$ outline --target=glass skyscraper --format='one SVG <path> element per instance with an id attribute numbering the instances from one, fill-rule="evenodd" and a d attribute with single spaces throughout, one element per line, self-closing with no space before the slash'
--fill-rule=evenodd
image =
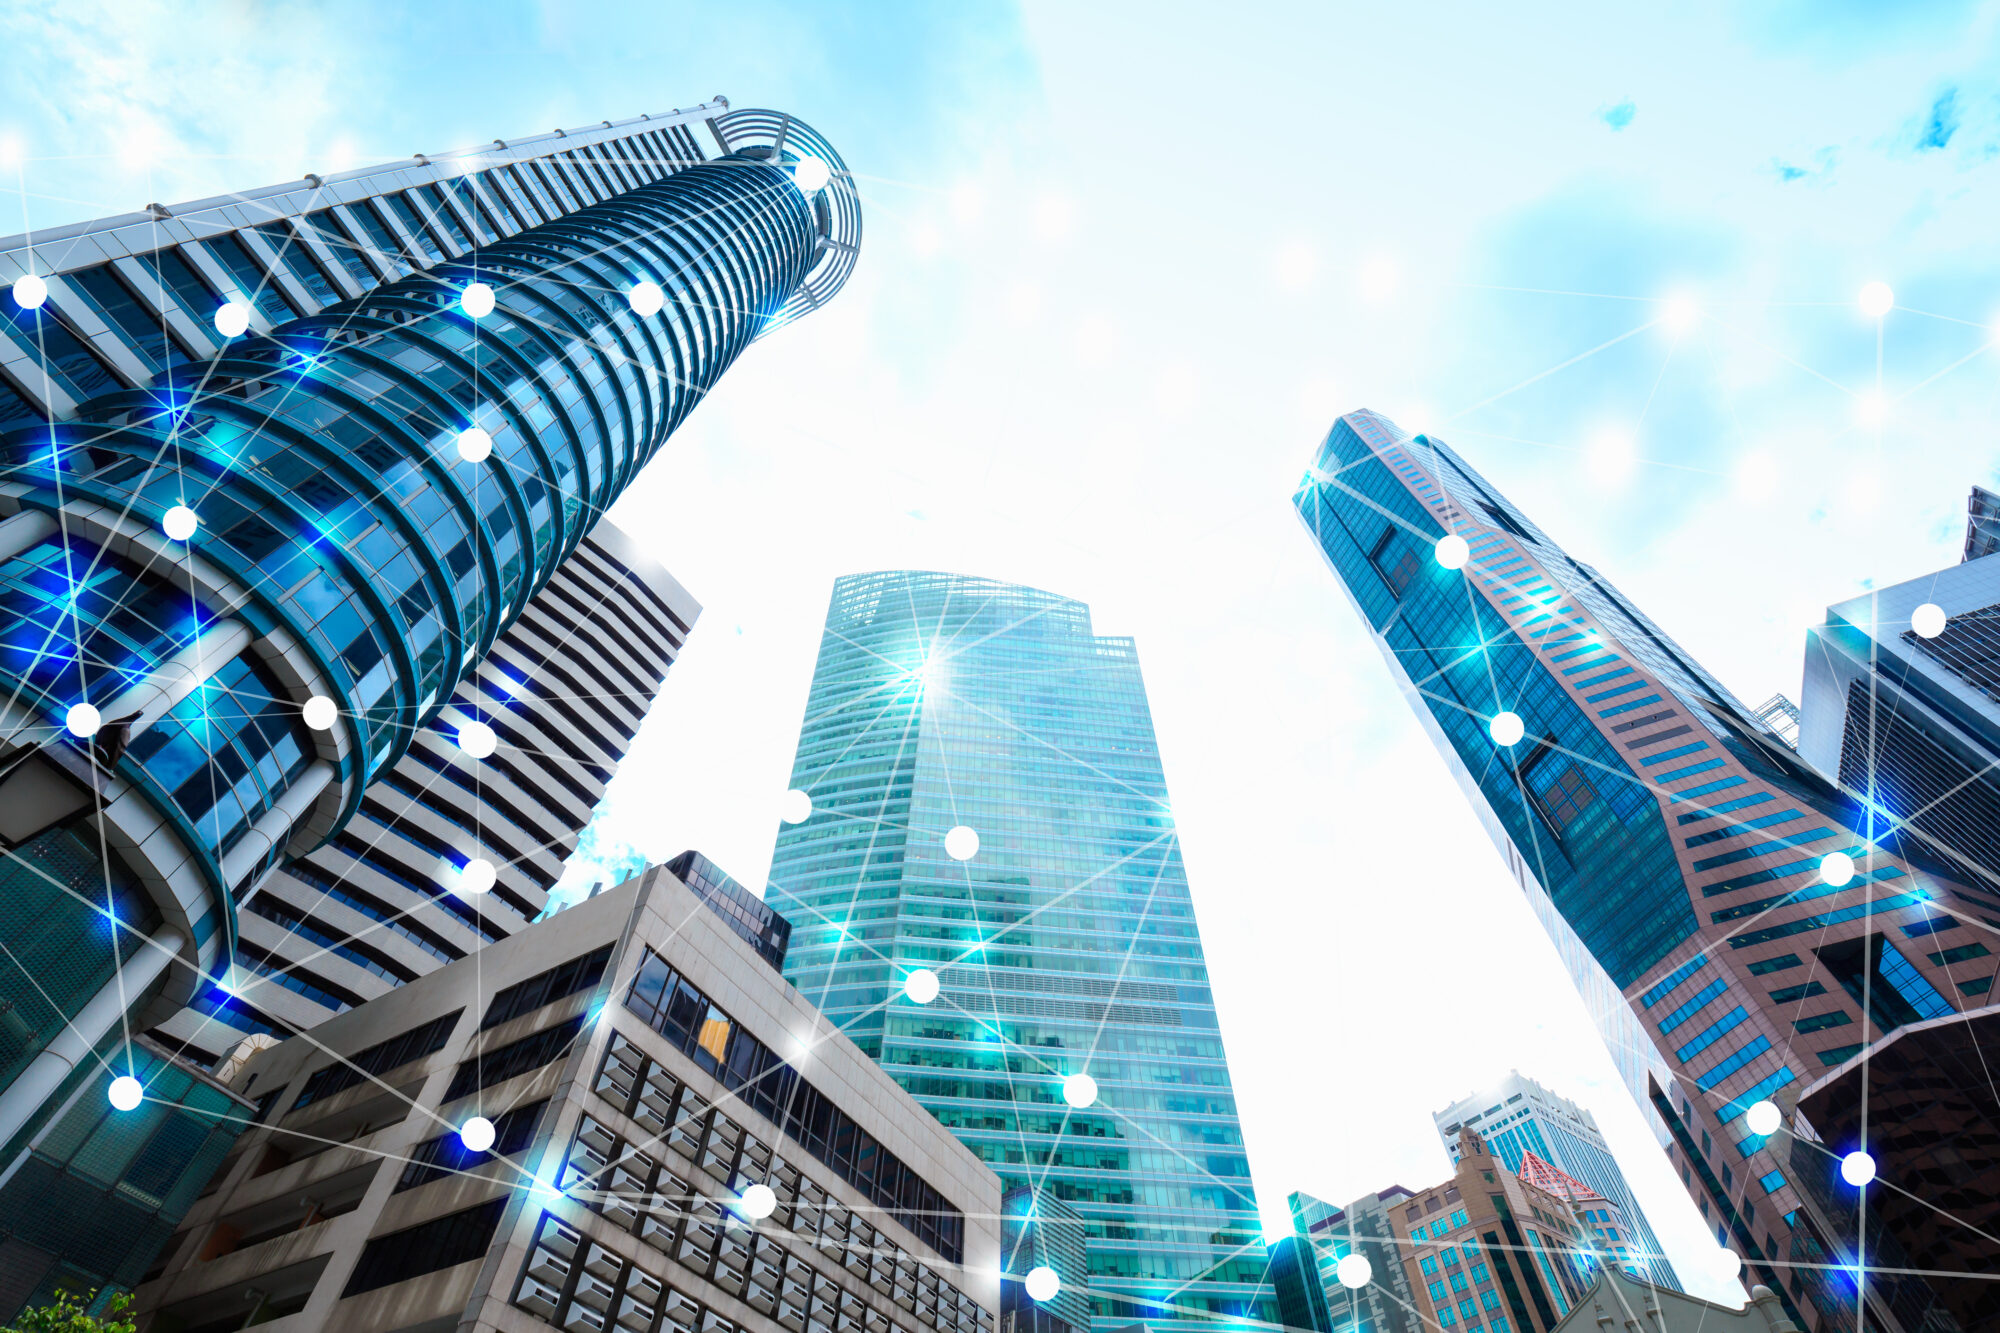
<path id="1" fill-rule="evenodd" d="M 1770 1139 L 1749 1132 L 1744 1114 L 1768 1098 L 1784 1113 L 1886 1036 L 1986 1003 L 1984 979 L 1951 974 L 1947 961 L 1976 945 L 1968 926 L 2000 907 L 2000 893 L 1958 880 L 1892 823 L 1871 820 L 1853 794 L 1829 783 L 1595 570 L 1570 556 L 1439 439 L 1409 435 L 1373 412 L 1354 412 L 1335 423 L 1293 497 L 1303 520 L 1579 981 L 1635 1094 L 1667 1132 L 1670 1158 L 1717 1237 L 1814 1329 L 1854 1318 L 1854 1282 L 1828 1255 L 1853 1255 L 1853 1237 L 1791 1178 L 1801 1170 L 1830 1176 L 1840 1156 L 1863 1145 L 1849 1132 L 1806 1154 L 1811 1121 L 1796 1114 Z M 1894 1273 L 1869 1278 L 1870 1315 L 1892 1329 L 1926 1317 L 1921 1280 Z"/>
<path id="2" fill-rule="evenodd" d="M 716 101 L 684 111 L 452 153 L 0 241 L 0 657 L 0 1063 L 0 1145 L 20 1144 L 68 1088 L 131 1059 L 129 1038 L 227 981 L 239 954 L 277 976 L 302 952 L 336 951 L 296 909 L 273 922 L 296 948 L 244 950 L 238 919 L 276 869 L 337 837 L 413 751 L 449 765 L 425 731 L 479 760 L 521 725 L 488 687 L 463 688 L 585 542 L 604 512 L 753 339 L 831 297 L 853 269 L 860 238 L 859 201 L 837 153 L 800 120 Z M 407 884 L 427 897 L 477 895 L 434 861 Z M 443 863 L 456 863 L 492 841 L 476 827 L 436 833 Z M 538 908 L 511 873 L 492 896 Z"/>
<path id="3" fill-rule="evenodd" d="M 768 898 L 794 925 L 786 972 L 803 993 L 1000 1174 L 1005 1185 L 1051 1194 L 1086 1220 L 1089 1273 L 1062 1277 L 1088 1289 L 1096 1328 L 1143 1320 L 1156 1328 L 1211 1329 L 1220 1317 L 1272 1318 L 1259 1221 L 1203 954 L 1136 652 L 1130 638 L 1095 635 L 1085 604 L 1035 589 L 947 573 L 903 571 L 852 575 L 836 581 L 791 781 L 812 798 L 811 816 L 780 831 Z M 922 970 L 942 983 L 934 999 L 905 982 Z"/>

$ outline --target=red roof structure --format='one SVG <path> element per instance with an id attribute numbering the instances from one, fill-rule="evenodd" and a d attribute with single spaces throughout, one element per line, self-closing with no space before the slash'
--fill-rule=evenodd
<path id="1" fill-rule="evenodd" d="M 1538 1156 L 1531 1150 L 1524 1154 L 1521 1167 L 1517 1174 L 1521 1180 L 1551 1194 L 1579 1203 L 1587 1201 L 1606 1202 L 1601 1194 Z"/>

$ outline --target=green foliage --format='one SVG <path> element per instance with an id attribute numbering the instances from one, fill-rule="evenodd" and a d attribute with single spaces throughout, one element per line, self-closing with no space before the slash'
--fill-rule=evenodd
<path id="1" fill-rule="evenodd" d="M 79 1297 L 74 1293 L 65 1292 L 58 1295 L 53 1304 L 24 1311 L 0 1333 L 134 1333 L 136 1324 L 124 1316 L 131 1303 L 130 1294 L 120 1293 L 110 1297 L 103 1316 L 94 1316 L 85 1311 L 96 1293 L 91 1292 Z"/>

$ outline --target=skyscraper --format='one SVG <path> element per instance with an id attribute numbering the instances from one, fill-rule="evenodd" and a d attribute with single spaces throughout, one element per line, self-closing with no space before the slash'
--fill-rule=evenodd
<path id="1" fill-rule="evenodd" d="M 1137 656 L 1131 639 L 1094 634 L 1085 604 L 1034 589 L 954 574 L 902 571 L 848 575 L 835 583 L 791 781 L 811 798 L 811 816 L 780 830 L 769 899 L 794 925 L 786 971 L 804 994 L 1000 1174 L 1006 1186 L 1052 1195 L 1085 1219 L 1090 1272 L 1062 1278 L 1088 1287 L 1097 1328 L 1133 1321 L 1193 1331 L 1227 1315 L 1269 1315 L 1261 1236 L 1229 1075 Z"/>
<path id="2" fill-rule="evenodd" d="M 1908 827 L 1927 854 L 1950 864 L 1955 874 L 2000 896 L 2000 781 L 1993 769 L 2000 756 L 2000 562 L 1984 546 L 1992 497 L 1975 487 L 1966 542 L 1967 558 L 1959 564 L 1850 598 L 1829 608 L 1825 622 L 1807 632 L 1798 752 L 1829 778 L 1866 798 L 1870 810 L 1889 827 Z M 1963 980 L 1991 979 L 1991 963 L 1968 971 Z M 1933 625 L 1918 610 L 1929 605 L 1942 613 Z"/>
<path id="3" fill-rule="evenodd" d="M 238 908 L 238 967 L 229 988 L 211 983 L 153 1035 L 209 1064 L 252 1032 L 284 1038 L 516 931 L 537 917 L 700 611 L 692 596 L 608 519 L 591 530 L 473 672 L 460 681 L 441 723 L 416 735 L 406 753 L 368 785 L 355 817 L 328 842 L 278 867 Z M 501 747 L 477 759 L 453 743 L 453 718 L 479 716 L 494 728 Z M 475 858 L 495 866 L 495 886 L 480 898 L 456 891 Z"/>
<path id="4" fill-rule="evenodd" d="M 1455 1156 L 1462 1146 L 1458 1131 L 1466 1127 L 1476 1129 L 1496 1156 L 1518 1175 L 1529 1153 L 1575 1178 L 1618 1207 L 1645 1257 L 1645 1271 L 1638 1275 L 1657 1285 L 1678 1288 L 1680 1284 L 1591 1112 L 1515 1071 L 1492 1088 L 1471 1095 L 1434 1114 L 1434 1122 L 1447 1150 Z"/>
<path id="5" fill-rule="evenodd" d="M 7 859 L 0 871 L 1 994 L 13 1019 L 0 1037 L 0 1141 L 14 1139 L 108 1039 L 114 1067 L 123 1031 L 155 1024 L 223 978 L 242 938 L 237 912 L 278 866 L 349 828 L 371 787 L 438 729 L 474 758 L 492 754 L 512 724 L 487 697 L 459 693 L 637 472 L 754 338 L 832 296 L 852 269 L 861 233 L 857 198 L 836 153 L 801 121 L 715 102 L 672 115 L 507 144 L 90 224 L 7 245 L 6 433 L 0 435 L 0 777 Z M 694 136 L 706 125 L 721 153 L 709 158 Z"/>
<path id="6" fill-rule="evenodd" d="M 1773 1266 L 1771 1259 L 1823 1264 L 1828 1253 L 1854 1253 L 1853 1236 L 1825 1235 L 1787 1176 L 1790 1142 L 1813 1131 L 1795 1115 L 1776 1139 L 1750 1134 L 1743 1116 L 1757 1102 L 1776 1098 L 1783 1113 L 1797 1092 L 1895 1030 L 1953 1013 L 1966 991 L 1937 959 L 1966 921 L 2000 901 L 1943 873 L 1821 777 L 1595 570 L 1569 556 L 1438 439 L 1408 435 L 1372 412 L 1354 412 L 1335 423 L 1294 495 L 1299 513 L 1578 979 L 1635 1094 L 1670 1134 L 1670 1157 L 1717 1236 L 1810 1321 L 1852 1319 L 1854 1297 L 1838 1271 Z M 1887 1278 L 1868 1282 L 1870 1308 L 1886 1327 L 1907 1327 L 1912 1314 Z M 1860 1139 L 1827 1144 L 1836 1156 L 1866 1148 Z"/>

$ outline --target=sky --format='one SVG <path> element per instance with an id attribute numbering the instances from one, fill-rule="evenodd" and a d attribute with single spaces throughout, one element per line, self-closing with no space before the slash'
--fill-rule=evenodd
<path id="1" fill-rule="evenodd" d="M 1703 1266 L 1714 1245 L 1613 1072 L 1552 950 L 1290 508 L 1289 493 L 1335 415 L 1366 406 L 1446 439 L 1571 551 L 1600 569 L 1748 703 L 1798 690 L 1805 629 L 1828 604 L 1956 561 L 1968 485 L 1995 481 L 2000 193 L 2000 4 L 1830 3 L 1460 5 L 1061 3 L 272 4 L 81 3 L 16 5 L 0 23 L 15 74 L 0 99 L 1 231 L 52 225 L 489 140 L 727 98 L 804 117 L 843 153 L 864 197 L 862 260 L 838 301 L 755 345 L 613 511 L 706 608 L 593 830 L 596 852 L 658 860 L 695 845 L 750 884 L 764 881 L 832 578 L 867 568 L 939 568 L 1031 584 L 1090 602 L 1099 632 L 1137 637 L 1261 1201 L 1275 1219 L 1294 1188 L 1339 1201 L 1448 1174 L 1429 1114 L 1516 1067 L 1595 1111 L 1691 1291 L 1742 1299 Z M 1856 301 L 1866 282 L 1889 283 L 1897 307 L 1878 323 Z"/>

